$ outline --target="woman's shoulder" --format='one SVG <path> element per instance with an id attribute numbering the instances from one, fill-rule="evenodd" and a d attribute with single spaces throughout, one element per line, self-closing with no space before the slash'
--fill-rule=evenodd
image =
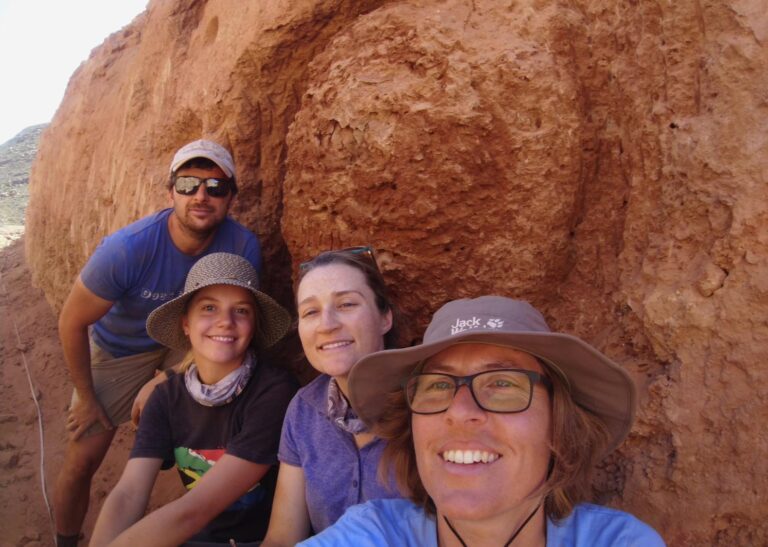
<path id="1" fill-rule="evenodd" d="M 322 394 L 324 400 L 331 377 L 325 374 L 320 374 L 300 389 L 300 392 L 306 396 L 311 395 Z"/>
<path id="2" fill-rule="evenodd" d="M 285 384 L 293 387 L 295 392 L 298 388 L 298 383 L 294 376 L 289 371 L 284 368 L 280 367 L 269 361 L 258 359 L 258 366 L 256 375 L 260 383 L 266 387 L 276 384 Z"/>
<path id="3" fill-rule="evenodd" d="M 418 506 L 408 499 L 402 498 L 374 499 L 358 505 L 351 506 L 350 511 L 354 510 L 365 518 L 373 516 L 385 520 L 394 519 L 404 519 L 420 521 L 425 520 L 435 522 L 426 513 L 422 507 Z"/>
<path id="4" fill-rule="evenodd" d="M 155 397 L 162 404 L 169 404 L 177 400 L 187 394 L 184 378 L 184 373 L 174 373 L 167 380 L 157 385 L 150 396 L 151 397 Z M 164 374 L 162 371 L 160 374 Z"/>
<path id="5" fill-rule="evenodd" d="M 321 374 L 306 385 L 298 390 L 296 398 L 304 402 L 312 407 L 323 411 L 327 406 L 327 396 L 328 386 L 330 379 L 329 375 Z"/>
<path id="6" fill-rule="evenodd" d="M 330 377 L 324 375 L 320 375 L 309 383 L 298 390 L 290 402 L 286 415 L 285 421 L 289 428 L 298 427 L 302 429 L 312 426 L 316 426 L 319 418 L 325 415 L 327 407 L 327 388 Z"/>
<path id="7" fill-rule="evenodd" d="M 605 546 L 638 545 L 645 547 L 663 547 L 665 542 L 653 528 L 627 512 L 602 506 L 584 503 L 576 506 L 568 517 L 556 523 L 548 521 L 548 540 L 546 544 L 550 547 L 564 545 L 599 547 Z"/>
<path id="8" fill-rule="evenodd" d="M 239 406 L 252 407 L 266 405 L 273 406 L 277 412 L 279 408 L 282 416 L 285 412 L 288 406 L 298 389 L 299 384 L 290 372 L 267 362 L 259 362 L 245 389 L 236 400 L 240 400 Z"/>
<path id="9" fill-rule="evenodd" d="M 406 499 L 378 499 L 350 507 L 336 523 L 319 534 L 301 544 L 302 546 L 377 545 L 429 546 L 436 544 L 436 536 L 434 519 L 428 516 L 421 507 Z"/>

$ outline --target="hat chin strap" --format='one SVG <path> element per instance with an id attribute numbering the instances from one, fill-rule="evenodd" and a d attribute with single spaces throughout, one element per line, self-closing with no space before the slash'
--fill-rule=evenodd
<path id="1" fill-rule="evenodd" d="M 514 531 L 512 535 L 503 547 L 508 547 L 532 519 L 542 506 L 543 500 L 542 500 L 519 527 Z M 463 547 L 467 547 L 467 545 L 454 527 L 447 518 L 448 517 L 443 516 L 444 519 L 449 528 L 459 541 Z M 439 546 L 439 532 L 437 532 L 437 542 Z"/>

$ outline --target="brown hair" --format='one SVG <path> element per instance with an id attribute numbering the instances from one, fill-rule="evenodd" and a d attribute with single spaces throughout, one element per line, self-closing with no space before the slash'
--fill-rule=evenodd
<path id="1" fill-rule="evenodd" d="M 374 294 L 376 306 L 382 315 L 391 310 L 392 316 L 392 326 L 388 332 L 384 334 L 384 349 L 390 349 L 400 347 L 399 332 L 399 312 L 392 302 L 383 277 L 375 262 L 372 253 L 356 253 L 345 250 L 332 250 L 321 253 L 312 259 L 300 265 L 299 276 L 294 289 L 294 294 L 298 294 L 298 289 L 303 279 L 307 273 L 316 268 L 332 264 L 339 264 L 349 266 L 358 270 L 363 274 L 367 284 Z"/>
<path id="2" fill-rule="evenodd" d="M 552 430 L 550 471 L 545 482 L 533 495 L 544 495 L 545 512 L 552 520 L 557 521 L 568 516 L 575 505 L 589 499 L 591 478 L 594 466 L 599 462 L 608 443 L 608 435 L 604 424 L 592 413 L 576 404 L 571 395 L 565 379 L 545 362 L 541 364 L 552 383 L 550 398 L 552 417 Z M 379 469 L 380 481 L 393 475 L 400 490 L 428 512 L 435 514 L 436 509 L 419 476 L 417 468 L 411 426 L 411 414 L 407 406 L 404 393 L 400 391 L 389 394 L 388 408 L 375 430 L 377 435 L 388 441 L 383 454 Z"/>

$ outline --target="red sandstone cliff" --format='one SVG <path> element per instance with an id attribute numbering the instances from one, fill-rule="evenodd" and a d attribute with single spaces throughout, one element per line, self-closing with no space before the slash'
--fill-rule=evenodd
<path id="1" fill-rule="evenodd" d="M 146 13 L 101 45 L 73 76 L 63 102 L 42 140 L 32 176 L 26 235 L 27 256 L 35 281 L 55 306 L 60 305 L 81 265 L 103 235 L 165 204 L 162 186 L 173 150 L 188 140 L 208 135 L 230 145 L 242 174 L 235 215 L 261 236 L 268 260 L 267 289 L 290 305 L 290 276 L 296 263 L 322 249 L 364 243 L 374 244 L 415 338 L 431 312 L 447 299 L 492 292 L 527 298 L 545 310 L 552 326 L 583 336 L 628 368 L 641 388 L 639 419 L 627 443 L 602 466 L 597 486 L 601 500 L 626 509 L 656 526 L 671 545 L 761 545 L 767 543 L 768 451 L 762 425 L 768 418 L 768 131 L 768 8 L 764 0 L 678 2 L 445 0 L 209 1 L 152 0 Z"/>

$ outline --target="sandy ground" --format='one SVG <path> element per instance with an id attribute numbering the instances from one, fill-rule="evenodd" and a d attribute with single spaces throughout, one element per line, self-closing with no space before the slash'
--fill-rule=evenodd
<path id="1" fill-rule="evenodd" d="M 43 431 L 43 466 L 48 500 L 52 503 L 53 488 L 64 453 L 65 439 L 64 422 L 71 393 L 71 385 L 56 331 L 56 315 L 46 301 L 41 291 L 31 286 L 29 272 L 24 261 L 23 240 L 19 240 L 0 250 L 0 378 L 3 395 L 0 399 L 0 546 L 29 547 L 53 545 L 53 528 L 41 482 L 41 456 L 38 414 L 32 394 L 33 389 L 39 401 Z M 104 499 L 120 475 L 133 439 L 133 433 L 129 426 L 121 426 L 115 441 L 93 482 L 90 511 L 84 527 L 85 545 Z M 180 482 L 174 470 L 162 472 L 155 489 L 150 508 L 155 507 L 181 494 Z M 27 373 L 27 369 L 33 386 L 31 391 Z"/>

